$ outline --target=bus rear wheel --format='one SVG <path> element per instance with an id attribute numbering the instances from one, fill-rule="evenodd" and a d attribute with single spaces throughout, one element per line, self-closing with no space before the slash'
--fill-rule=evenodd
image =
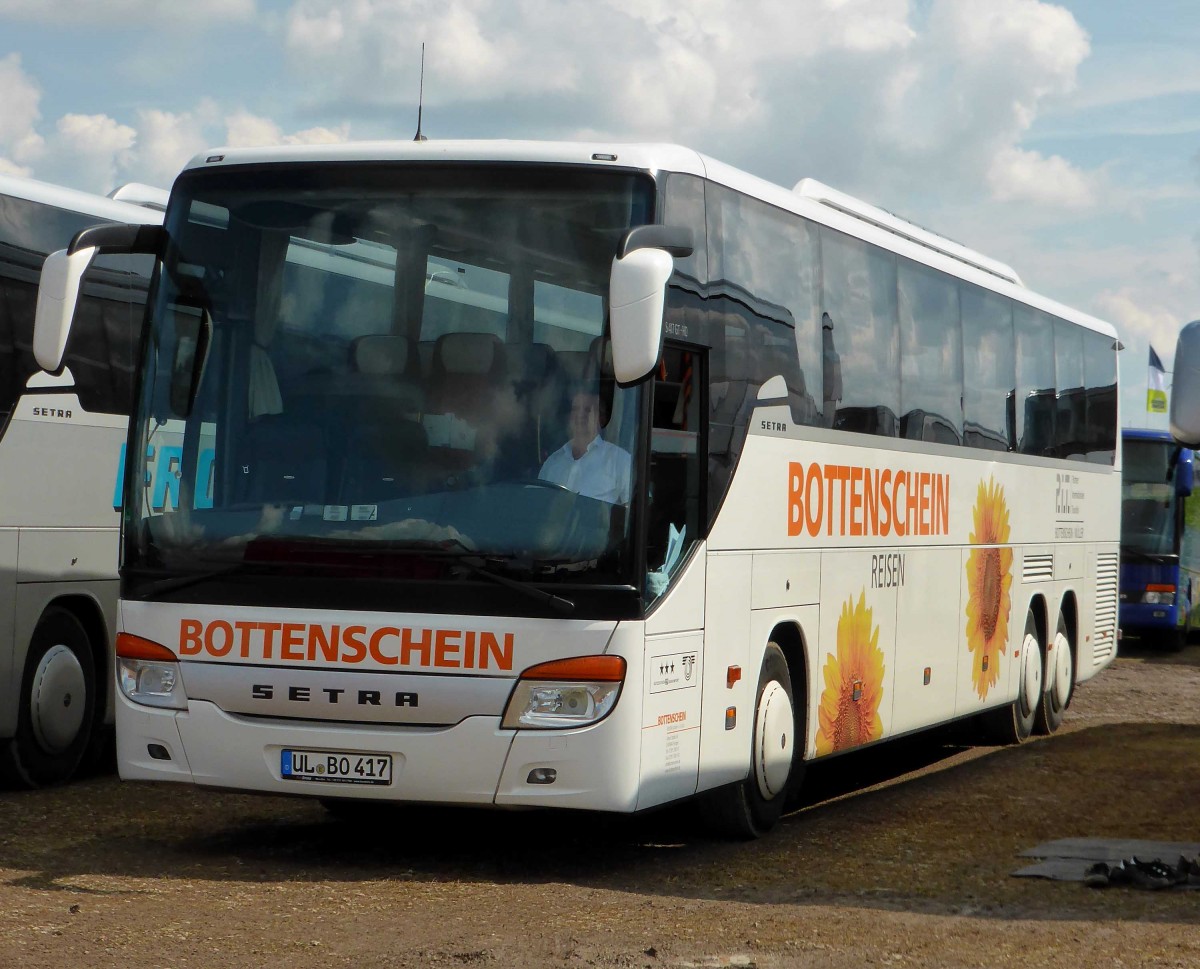
<path id="1" fill-rule="evenodd" d="M 705 793 L 700 799 L 700 809 L 709 828 L 720 837 L 739 840 L 750 840 L 764 835 L 775 826 L 782 814 L 790 791 L 797 783 L 802 744 L 798 744 L 795 708 L 791 678 L 784 654 L 777 644 L 769 643 L 765 652 L 756 694 L 750 770 L 746 780 Z"/>
<path id="2" fill-rule="evenodd" d="M 1047 668 L 1048 679 L 1037 708 L 1035 730 L 1041 734 L 1051 734 L 1060 726 L 1072 696 L 1075 678 L 1075 665 L 1068 634 L 1069 630 L 1064 618 L 1060 613 Z"/>
<path id="3" fill-rule="evenodd" d="M 22 678 L 16 734 L 0 750 L 0 775 L 8 784 L 28 788 L 38 788 L 63 783 L 74 775 L 88 749 L 92 733 L 96 699 L 94 663 L 87 634 L 77 618 L 64 608 L 51 607 L 42 615 L 32 637 Z"/>
<path id="4" fill-rule="evenodd" d="M 1027 611 L 1019 658 L 1020 674 L 1017 699 L 1011 704 L 985 715 L 985 722 L 991 735 L 1001 744 L 1020 744 L 1030 737 L 1034 729 L 1038 708 L 1042 698 L 1044 675 L 1044 659 L 1035 615 L 1031 606 Z"/>

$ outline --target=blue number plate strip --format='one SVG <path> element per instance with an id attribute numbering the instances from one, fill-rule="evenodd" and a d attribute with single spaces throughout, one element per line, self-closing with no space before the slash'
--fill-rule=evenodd
<path id="1" fill-rule="evenodd" d="M 366 754 L 350 752 L 322 750 L 282 749 L 280 773 L 284 780 L 353 784 L 382 785 L 390 784 L 392 779 L 392 756 L 385 754 Z"/>

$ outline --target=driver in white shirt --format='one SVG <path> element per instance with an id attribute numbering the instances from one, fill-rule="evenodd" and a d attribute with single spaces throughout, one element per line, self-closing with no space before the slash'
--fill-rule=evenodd
<path id="1" fill-rule="evenodd" d="M 581 495 L 614 504 L 628 504 L 630 500 L 631 455 L 622 448 L 603 439 L 599 432 L 599 398 L 596 392 L 587 387 L 577 388 L 573 396 L 569 419 L 570 441 L 550 455 L 541 468 L 539 478 L 565 487 Z"/>

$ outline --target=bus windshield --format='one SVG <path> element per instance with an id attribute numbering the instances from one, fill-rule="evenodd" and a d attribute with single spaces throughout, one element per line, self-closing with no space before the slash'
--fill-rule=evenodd
<path id="1" fill-rule="evenodd" d="M 219 572 L 233 565 L 331 568 L 368 562 L 372 576 L 410 576 L 414 560 L 549 582 L 628 584 L 632 577 L 630 497 L 636 493 L 641 392 L 615 386 L 604 328 L 610 265 L 624 231 L 653 217 L 654 182 L 648 176 L 559 166 L 416 166 L 377 163 L 208 170 L 180 178 L 167 211 L 167 244 L 152 312 L 133 446 L 145 454 L 145 467 L 127 474 L 125 569 L 150 575 Z"/>
<path id="2" fill-rule="evenodd" d="M 1173 457 L 1176 447 L 1171 441 L 1132 440 L 1126 438 L 1123 449 L 1121 549 L 1126 553 L 1139 553 L 1151 556 L 1174 555 L 1179 553 L 1178 502 L 1173 477 Z"/>

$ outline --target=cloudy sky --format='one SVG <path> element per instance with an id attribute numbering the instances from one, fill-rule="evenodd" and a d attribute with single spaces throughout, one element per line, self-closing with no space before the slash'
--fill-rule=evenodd
<path id="1" fill-rule="evenodd" d="M 1125 423 L 1145 425 L 1146 362 L 1150 343 L 1170 368 L 1178 327 L 1200 314 L 1200 4 L 1193 0 L 732 0 L 290 0 L 0 0 L 0 169 L 101 193 L 129 180 L 167 186 L 184 162 L 209 146 L 411 137 L 415 130 L 421 44 L 426 44 L 424 133 L 431 138 L 494 137 L 678 141 L 788 187 L 807 175 L 869 200 L 1013 266 L 1030 288 L 1114 322 L 1122 334 Z"/>

